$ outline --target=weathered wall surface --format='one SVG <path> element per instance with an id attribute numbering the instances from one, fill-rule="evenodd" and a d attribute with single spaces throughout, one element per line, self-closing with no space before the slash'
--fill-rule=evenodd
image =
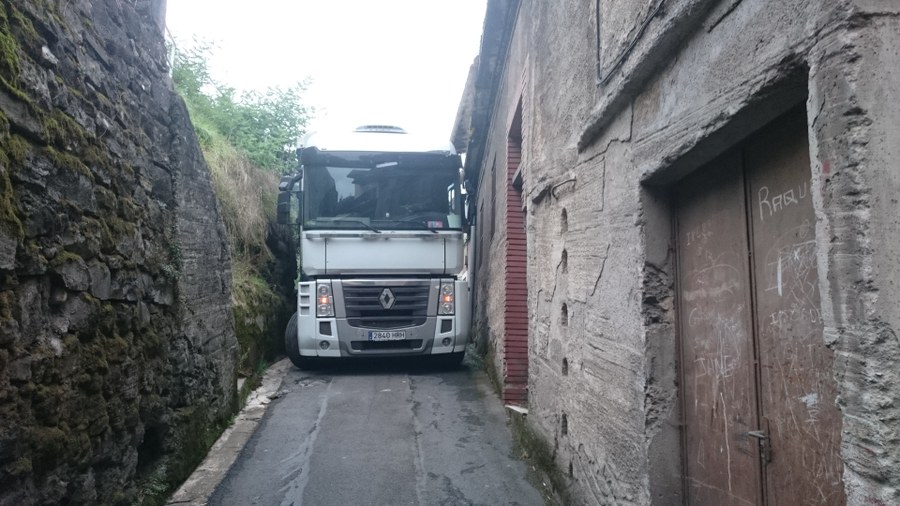
<path id="1" fill-rule="evenodd" d="M 511 118 L 513 110 L 481 111 L 493 117 L 498 127 L 491 131 L 493 142 L 504 147 L 502 152 L 489 152 L 484 155 L 483 167 L 475 182 L 483 191 L 479 192 L 475 210 L 477 214 L 477 233 L 475 258 L 469 260 L 475 272 L 473 325 L 474 337 L 479 352 L 486 354 L 493 379 L 499 384 L 503 385 L 503 339 L 505 330 L 504 313 L 504 281 L 502 275 L 506 267 L 506 259 L 503 253 L 507 232 L 503 224 L 503 218 L 507 204 L 506 193 L 503 188 L 507 171 L 506 155 L 507 115 Z M 488 24 L 492 18 L 501 24 L 508 7 L 507 2 L 500 2 L 489 7 Z M 490 60 L 496 63 L 502 62 L 507 56 L 502 54 L 481 55 L 480 60 Z M 491 31 L 502 31 L 502 25 L 494 25 Z M 525 63 L 518 61 L 508 67 L 520 67 Z M 476 108 L 484 104 L 475 104 Z"/>
<path id="2" fill-rule="evenodd" d="M 0 504 L 64 503 L 129 504 L 163 492 L 168 482 L 181 478 L 205 451 L 206 428 L 228 417 L 235 405 L 236 342 L 230 307 L 230 266 L 223 228 L 208 176 L 185 109 L 169 83 L 163 39 L 154 1 L 8 1 L 0 4 Z"/>
<path id="3" fill-rule="evenodd" d="M 862 1 L 852 4 L 845 31 L 825 39 L 810 54 L 810 133 L 813 156 L 813 197 L 817 210 L 822 210 L 817 232 L 826 341 L 835 347 L 835 374 L 839 388 L 838 404 L 843 414 L 843 436 L 844 478 L 849 504 L 884 505 L 900 502 L 900 316 L 900 208 L 897 195 L 900 188 L 900 103 L 897 83 L 900 78 L 900 4 Z"/>
<path id="4" fill-rule="evenodd" d="M 569 477 L 574 499 L 581 504 L 678 504 L 682 498 L 673 247 L 670 185 L 794 106 L 806 102 L 809 121 L 820 284 L 826 341 L 836 352 L 834 370 L 843 425 L 841 453 L 848 504 L 890 504 L 900 500 L 898 393 L 900 346 L 897 336 L 900 313 L 900 280 L 896 152 L 898 144 L 898 34 L 900 19 L 892 2 L 801 0 L 779 1 L 689 0 L 658 2 L 617 0 L 598 2 L 521 2 L 488 130 L 472 134 L 475 143 L 484 141 L 478 202 L 485 205 L 493 199 L 489 176 L 493 161 L 504 167 L 507 123 L 523 90 L 523 156 L 528 222 L 530 342 L 529 423 L 547 440 L 560 470 Z M 478 317 L 493 336 L 503 308 L 484 304 Z M 502 259 L 478 270 L 480 289 L 498 282 Z M 500 222 L 494 240 L 505 236 Z"/>

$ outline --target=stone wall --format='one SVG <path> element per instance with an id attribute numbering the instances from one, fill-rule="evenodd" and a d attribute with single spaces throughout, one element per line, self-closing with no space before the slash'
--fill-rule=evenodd
<path id="1" fill-rule="evenodd" d="M 91 504 L 159 502 L 170 484 L 184 477 L 204 453 L 214 425 L 224 422 L 235 409 L 235 366 L 237 347 L 231 313 L 229 255 L 215 197 L 184 105 L 173 91 L 167 72 L 166 53 L 155 1 L 11 0 L 0 4 L 0 505 L 64 503 Z"/>
<path id="2" fill-rule="evenodd" d="M 545 439 L 578 504 L 676 504 L 682 501 L 673 221 L 669 192 L 671 185 L 794 106 L 807 104 L 825 341 L 836 353 L 833 373 L 840 393 L 835 401 L 844 420 L 841 453 L 848 504 L 892 504 L 900 500 L 899 374 L 900 280 L 896 151 L 900 141 L 897 82 L 900 14 L 893 2 L 802 0 L 779 1 L 689 0 L 657 2 L 613 0 L 596 2 L 522 2 L 510 18 L 516 26 L 508 42 L 484 38 L 478 73 L 495 72 L 497 83 L 475 90 L 467 173 L 479 177 L 477 209 L 487 209 L 494 199 L 491 166 L 504 167 L 508 124 L 518 100 L 522 100 L 524 187 L 528 234 L 529 332 L 529 425 Z M 474 275 L 479 289 L 475 326 L 497 339 L 503 312 L 484 291 L 502 285 L 503 259 L 489 253 Z M 485 234 L 486 214 L 479 214 L 481 249 L 494 253 L 500 248 Z M 491 112 L 479 121 L 476 107 L 487 99 Z M 505 238 L 504 224 L 498 222 L 493 241 Z M 500 53 L 499 64 L 484 57 Z"/>

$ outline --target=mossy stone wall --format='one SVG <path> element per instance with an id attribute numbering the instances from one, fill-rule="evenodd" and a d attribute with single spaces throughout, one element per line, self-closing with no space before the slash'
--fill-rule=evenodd
<path id="1" fill-rule="evenodd" d="M 170 86 L 163 38 L 150 0 L 4 0 L 0 5 L 0 505 L 158 503 L 202 456 L 217 430 L 234 413 L 237 347 L 230 301 L 230 259 L 215 196 L 184 105 Z"/>

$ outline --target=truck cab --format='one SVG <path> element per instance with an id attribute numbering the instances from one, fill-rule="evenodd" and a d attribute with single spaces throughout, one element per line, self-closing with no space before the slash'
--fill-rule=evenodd
<path id="1" fill-rule="evenodd" d="M 460 158 L 450 143 L 429 143 L 394 126 L 366 125 L 352 131 L 309 135 L 298 150 L 299 171 L 282 179 L 278 201 L 278 222 L 297 226 L 301 277 L 297 284 L 297 310 L 285 331 L 285 348 L 294 365 L 305 369 L 319 359 L 376 356 L 431 356 L 450 363 L 461 362 L 469 339 L 470 315 L 470 287 L 465 275 L 465 225 Z"/>

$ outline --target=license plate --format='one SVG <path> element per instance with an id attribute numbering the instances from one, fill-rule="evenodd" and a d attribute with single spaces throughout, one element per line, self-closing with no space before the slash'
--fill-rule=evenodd
<path id="1" fill-rule="evenodd" d="M 368 341 L 389 341 L 402 340 L 406 339 L 406 335 L 405 331 L 368 331 Z"/>

